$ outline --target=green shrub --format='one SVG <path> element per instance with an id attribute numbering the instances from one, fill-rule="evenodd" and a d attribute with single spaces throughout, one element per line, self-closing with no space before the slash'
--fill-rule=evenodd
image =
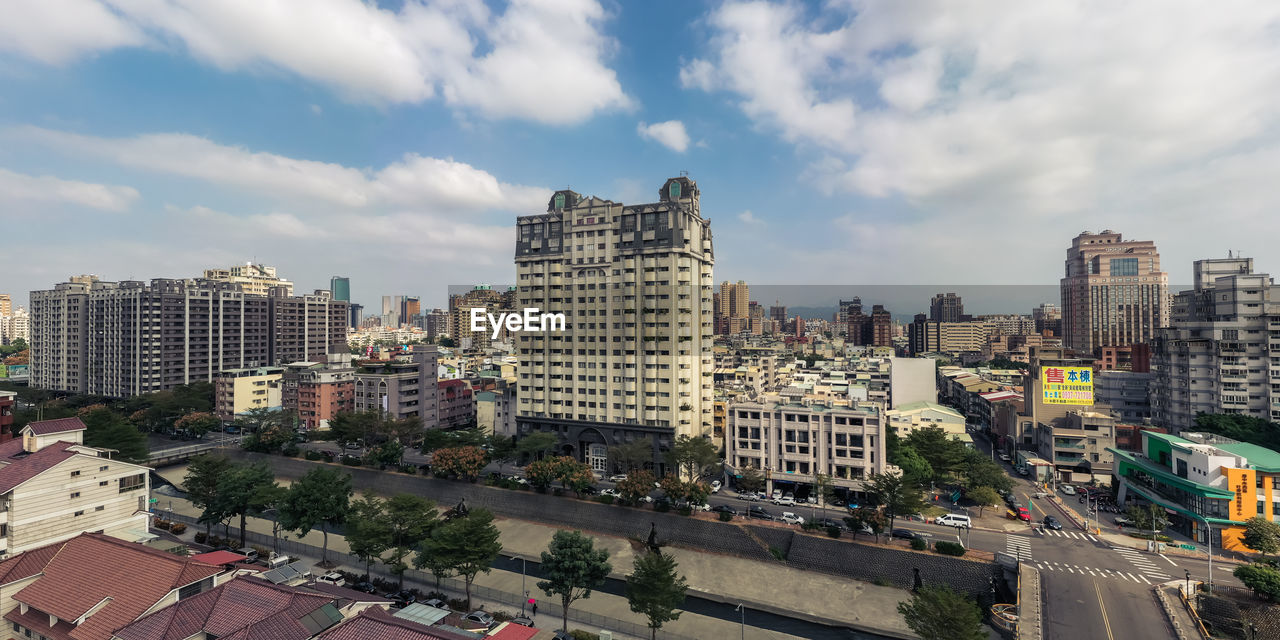
<path id="1" fill-rule="evenodd" d="M 411 475 L 416 474 L 417 468 L 415 465 L 409 464 L 401 464 L 398 470 L 402 473 L 411 474 Z"/>
<path id="2" fill-rule="evenodd" d="M 953 556 L 963 556 L 966 551 L 965 547 L 961 544 L 957 542 L 945 541 L 939 541 L 935 543 L 935 551 L 941 554 Z"/>
<path id="3" fill-rule="evenodd" d="M 770 546 L 769 549 L 770 553 L 779 561 L 786 561 L 786 555 L 782 551 L 782 550 L 774 546 Z"/>
<path id="4" fill-rule="evenodd" d="M 718 515 L 719 520 L 723 522 L 727 522 L 731 521 L 733 517 L 731 513 L 725 512 L 719 512 Z"/>
<path id="5" fill-rule="evenodd" d="M 607 505 L 612 505 L 614 502 L 614 496 L 608 495 L 600 495 L 595 498 L 597 502 Z"/>
<path id="6" fill-rule="evenodd" d="M 304 456 L 305 459 L 311 461 L 316 461 L 320 460 L 323 456 L 317 451 L 309 449 L 305 451 Z"/>
<path id="7" fill-rule="evenodd" d="M 1142 540 L 1151 540 L 1152 536 L 1149 534 L 1131 532 L 1127 535 L 1131 537 Z M 1157 534 L 1156 539 L 1161 542 L 1169 543 L 1173 542 L 1171 537 L 1161 534 Z"/>
<path id="8" fill-rule="evenodd" d="M 889 586 L 893 586 L 891 582 L 887 579 L 883 577 L 877 577 L 871 581 L 872 583 L 878 586 L 888 587 Z"/>
<path id="9" fill-rule="evenodd" d="M 681 506 L 678 510 L 679 515 L 686 516 L 690 516 L 692 513 L 692 508 L 688 506 Z"/>
<path id="10" fill-rule="evenodd" d="M 670 511 L 670 504 L 665 501 L 659 501 L 654 504 L 654 510 L 660 512 L 664 513 Z"/>
<path id="11" fill-rule="evenodd" d="M 453 611 L 457 611 L 466 612 L 467 600 L 460 598 L 453 599 L 449 599 L 448 604 Z"/>
<path id="12" fill-rule="evenodd" d="M 927 550 L 928 546 L 927 542 L 921 538 L 916 537 L 911 539 L 910 545 L 912 549 L 917 550 Z"/>
<path id="13" fill-rule="evenodd" d="M 841 534 L 841 528 L 834 526 L 827 526 L 826 531 L 827 535 L 831 538 L 839 538 Z"/>
<path id="14" fill-rule="evenodd" d="M 286 457 L 295 457 L 299 454 L 300 450 L 298 446 L 294 443 L 290 443 L 289 445 L 286 445 L 282 451 L 282 455 Z"/>
<path id="15" fill-rule="evenodd" d="M 803 530 L 809 531 L 813 531 L 819 529 L 821 525 L 816 522 L 812 521 L 806 521 L 801 525 Z"/>
<path id="16" fill-rule="evenodd" d="M 599 635 L 579 629 L 570 630 L 570 637 L 574 640 L 599 640 Z"/>

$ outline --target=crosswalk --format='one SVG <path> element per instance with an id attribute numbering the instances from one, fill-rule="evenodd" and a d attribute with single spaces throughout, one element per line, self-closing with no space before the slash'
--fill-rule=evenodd
<path id="1" fill-rule="evenodd" d="M 1082 532 L 1067 531 L 1063 530 L 1043 529 L 1039 532 L 1046 537 L 1058 537 L 1082 540 L 1086 540 L 1090 542 L 1096 542 L 1099 540 L 1094 535 Z"/>
<path id="2" fill-rule="evenodd" d="M 1150 577 L 1158 579 L 1158 581 L 1166 581 L 1172 579 L 1169 575 L 1163 572 L 1161 567 L 1157 566 L 1152 558 L 1144 555 L 1135 549 L 1113 547 L 1114 552 L 1115 551 L 1127 560 L 1143 574 Z"/>
<path id="3" fill-rule="evenodd" d="M 1029 561 L 1032 559 L 1031 548 L 1029 539 L 1023 536 L 1018 536 L 1006 534 L 1006 552 L 1020 561 Z"/>
<path id="4" fill-rule="evenodd" d="M 1045 571 L 1070 573 L 1130 581 L 1140 584 L 1148 585 L 1164 581 L 1152 578 L 1139 571 L 1124 572 L 1114 569 L 1083 566 L 1074 564 L 1048 561 L 1037 561 L 1032 563 L 1038 570 Z"/>

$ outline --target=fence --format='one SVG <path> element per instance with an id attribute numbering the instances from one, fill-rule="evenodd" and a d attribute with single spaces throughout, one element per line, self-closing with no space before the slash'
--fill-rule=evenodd
<path id="1" fill-rule="evenodd" d="M 648 638 L 651 632 L 647 625 L 621 620 L 578 609 L 570 609 L 570 621 L 589 630 L 607 629 L 638 638 Z M 247 529 L 245 533 L 245 543 L 277 550 L 287 555 L 320 558 L 323 550 L 319 547 L 291 539 L 285 533 L 278 537 Z M 527 601 L 525 596 L 472 583 L 471 594 L 475 598 L 518 608 Z M 435 590 L 436 579 L 431 573 L 408 568 L 404 574 L 405 583 L 414 583 L 426 590 Z M 346 553 L 330 550 L 327 555 L 332 562 L 357 569 L 362 574 L 365 562 L 361 559 Z M 441 589 L 455 596 L 465 595 L 465 581 L 451 577 L 440 580 Z M 168 517 L 173 521 L 185 523 L 194 528 L 204 529 L 195 517 L 175 513 Z M 659 640 L 698 640 L 694 638 L 658 629 L 657 636 Z M 396 577 L 374 561 L 372 575 L 395 582 Z M 214 533 L 224 528 L 230 538 L 239 538 L 240 528 L 214 525 Z M 550 606 L 543 609 L 544 614 L 558 618 L 558 607 Z"/>

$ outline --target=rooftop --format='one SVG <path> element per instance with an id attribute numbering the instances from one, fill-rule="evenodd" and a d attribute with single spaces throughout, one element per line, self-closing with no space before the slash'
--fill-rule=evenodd
<path id="1" fill-rule="evenodd" d="M 474 636 L 429 627 L 413 622 L 396 618 L 380 607 L 371 607 L 361 611 L 358 615 L 339 625 L 320 634 L 316 640 L 474 640 Z"/>
<path id="2" fill-rule="evenodd" d="M 56 419 L 32 422 L 22 429 L 24 432 L 29 430 L 35 435 L 40 436 L 77 431 L 81 431 L 86 430 L 86 425 L 77 417 Z"/>
<path id="3" fill-rule="evenodd" d="M 213 589 L 185 599 L 139 619 L 114 633 L 121 640 L 184 640 L 200 634 L 224 640 L 305 640 L 341 621 L 332 596 L 296 588 L 277 585 L 255 578 L 237 577 Z"/>
<path id="4" fill-rule="evenodd" d="M 938 411 L 963 420 L 964 416 L 954 409 L 934 402 L 924 401 L 902 404 L 894 411 L 899 412 L 910 412 L 928 409 Z"/>

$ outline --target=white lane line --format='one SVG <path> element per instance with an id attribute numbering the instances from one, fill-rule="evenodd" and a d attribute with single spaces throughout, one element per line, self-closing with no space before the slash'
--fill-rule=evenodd
<path id="1" fill-rule="evenodd" d="M 1140 576 L 1145 583 L 1149 585 L 1151 582 L 1145 577 L 1147 576 Z"/>
<path id="2" fill-rule="evenodd" d="M 1127 573 L 1124 575 L 1126 575 L 1133 580 L 1133 581 L 1138 582 L 1138 578 L 1136 577 L 1131 573 Z"/>
<path id="3" fill-rule="evenodd" d="M 1095 573 L 1093 569 L 1089 569 L 1090 576 L 1091 575 L 1099 575 Z"/>
<path id="4" fill-rule="evenodd" d="M 1159 556 L 1164 559 L 1172 565 L 1176 566 L 1176 563 L 1166 556 L 1162 555 Z"/>

